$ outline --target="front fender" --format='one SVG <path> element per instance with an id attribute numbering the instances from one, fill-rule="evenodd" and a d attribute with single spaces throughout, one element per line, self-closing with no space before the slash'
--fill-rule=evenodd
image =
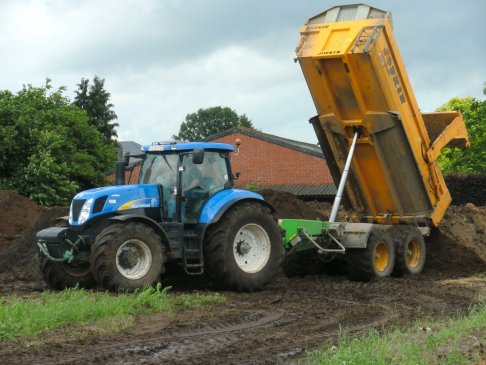
<path id="1" fill-rule="evenodd" d="M 202 210 L 199 217 L 199 223 L 204 224 L 211 224 L 217 222 L 224 214 L 228 209 L 232 207 L 235 203 L 245 201 L 256 202 L 269 208 L 272 213 L 276 211 L 274 207 L 269 203 L 265 201 L 261 195 L 250 191 L 235 189 L 225 189 L 217 193 L 207 201 Z"/>
<path id="2" fill-rule="evenodd" d="M 143 223 L 155 229 L 156 232 L 159 233 L 166 243 L 169 249 L 170 242 L 167 234 L 163 228 L 154 220 L 146 216 L 134 214 L 126 214 L 124 215 L 120 215 L 114 216 L 109 218 L 110 221 L 115 221 L 124 222 L 133 221 Z"/>

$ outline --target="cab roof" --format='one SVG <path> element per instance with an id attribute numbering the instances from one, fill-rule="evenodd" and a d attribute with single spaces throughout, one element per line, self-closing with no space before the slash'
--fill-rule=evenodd
<path id="1" fill-rule="evenodd" d="M 170 143 L 162 142 L 155 142 L 151 145 L 141 147 L 143 152 L 158 152 L 181 151 L 187 151 L 197 149 L 213 150 L 226 151 L 234 151 L 234 146 L 227 144 L 223 143 L 205 142 L 168 142 Z"/>

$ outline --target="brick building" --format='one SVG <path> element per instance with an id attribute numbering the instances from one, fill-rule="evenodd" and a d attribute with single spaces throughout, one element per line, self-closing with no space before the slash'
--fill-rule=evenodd
<path id="1" fill-rule="evenodd" d="M 304 198 L 315 199 L 328 199 L 333 197 L 336 191 L 331 175 L 319 145 L 292 140 L 261 132 L 240 126 L 212 136 L 208 137 L 206 141 L 226 143 L 234 145 L 237 139 L 241 140 L 240 153 L 236 156 L 232 156 L 232 166 L 233 172 L 241 172 L 240 178 L 236 182 L 237 186 L 255 185 L 261 188 L 270 188 L 275 190 L 291 192 Z"/>
<path id="2" fill-rule="evenodd" d="M 261 189 L 268 188 L 275 190 L 289 192 L 306 199 L 332 199 L 336 191 L 327 165 L 319 146 L 312 144 L 288 139 L 242 127 L 236 127 L 224 132 L 208 137 L 206 141 L 234 144 L 238 138 L 241 142 L 239 155 L 232 154 L 232 167 L 233 173 L 240 172 L 240 176 L 236 183 L 237 187 L 255 186 Z M 137 184 L 140 170 L 140 160 L 131 158 L 125 173 L 125 180 L 127 184 Z M 129 141 L 119 143 L 122 155 L 127 152 L 134 154 L 140 153 L 141 144 Z M 114 171 L 108 173 L 108 180 L 114 181 Z"/>

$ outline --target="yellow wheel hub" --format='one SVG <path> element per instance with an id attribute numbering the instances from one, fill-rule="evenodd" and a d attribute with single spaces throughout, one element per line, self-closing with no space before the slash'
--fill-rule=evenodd
<path id="1" fill-rule="evenodd" d="M 420 246 L 416 240 L 411 240 L 413 241 L 408 242 L 406 248 L 406 262 L 408 267 L 413 268 L 417 267 L 418 265 L 422 254 Z"/>
<path id="2" fill-rule="evenodd" d="M 375 248 L 374 261 L 375 266 L 376 270 L 382 272 L 388 267 L 389 261 L 389 253 L 385 243 L 383 242 L 379 242 Z"/>

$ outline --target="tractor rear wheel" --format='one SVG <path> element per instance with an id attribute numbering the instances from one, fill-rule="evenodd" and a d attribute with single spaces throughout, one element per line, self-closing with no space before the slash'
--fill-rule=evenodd
<path id="1" fill-rule="evenodd" d="M 393 242 L 387 231 L 378 227 L 373 227 L 369 237 L 366 249 L 350 249 L 345 257 L 347 265 L 348 273 L 350 279 L 360 281 L 368 281 L 375 277 L 379 278 L 389 276 L 392 272 L 395 259 L 395 251 Z"/>
<path id="2" fill-rule="evenodd" d="M 395 245 L 396 256 L 395 259 L 395 266 L 393 272 L 393 276 L 398 276 L 410 274 L 416 274 L 421 273 L 425 265 L 426 253 L 426 248 L 424 238 L 417 228 L 409 226 L 404 226 L 393 229 L 391 234 Z"/>
<path id="3" fill-rule="evenodd" d="M 150 227 L 141 223 L 130 222 L 114 224 L 106 228 L 97 236 L 91 252 L 91 270 L 97 282 L 112 291 L 131 291 L 153 285 L 164 271 L 164 264 L 166 260 L 165 247 L 159 235 Z"/>
<path id="4" fill-rule="evenodd" d="M 92 288 L 96 283 L 92 274 L 91 273 L 89 263 L 75 262 L 69 264 L 64 262 L 57 262 L 49 260 L 40 250 L 38 253 L 38 263 L 39 269 L 45 281 L 51 289 L 61 290 L 78 286 L 82 288 Z"/>
<path id="5" fill-rule="evenodd" d="M 204 255 L 206 271 L 211 285 L 225 289 L 240 291 L 253 291 L 261 289 L 275 274 L 279 265 L 282 248 L 282 242 L 280 234 L 280 229 L 267 208 L 255 203 L 242 203 L 227 211 L 222 219 L 209 228 L 204 243 Z"/>

